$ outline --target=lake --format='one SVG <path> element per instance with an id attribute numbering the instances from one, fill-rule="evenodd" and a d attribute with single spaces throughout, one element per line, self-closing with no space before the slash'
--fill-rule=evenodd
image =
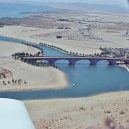
<path id="1" fill-rule="evenodd" d="M 29 13 L 37 12 L 41 13 L 39 12 L 44 12 L 44 13 L 53 11 L 57 11 L 57 9 L 50 7 L 49 7 L 45 5 L 27 4 L 23 4 L 7 3 L 1 3 L 0 1 L 0 17 L 17 17 L 19 18 L 28 16 L 30 15 L 26 13 L 28 12 Z"/>

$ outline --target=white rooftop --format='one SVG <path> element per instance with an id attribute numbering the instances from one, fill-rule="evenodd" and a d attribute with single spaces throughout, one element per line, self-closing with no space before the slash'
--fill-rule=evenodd
<path id="1" fill-rule="evenodd" d="M 15 100 L 10 99 L 0 98 L 0 129 L 35 129 L 35 128 L 27 111 L 23 102 Z"/>

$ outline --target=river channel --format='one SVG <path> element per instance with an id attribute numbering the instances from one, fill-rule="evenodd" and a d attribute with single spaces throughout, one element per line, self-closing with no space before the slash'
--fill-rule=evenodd
<path id="1" fill-rule="evenodd" d="M 129 90 L 129 74 L 127 70 L 118 66 L 109 66 L 107 62 L 103 61 L 98 62 L 98 64 L 94 66 L 95 65 L 90 65 L 90 61 L 81 61 L 77 62 L 75 66 L 69 66 L 68 62 L 64 60 L 60 61 L 56 61 L 55 65 L 66 74 L 69 81 L 69 85 L 68 88 L 64 89 L 54 90 L 42 90 L 32 91 L 12 92 L 4 92 L 0 93 L 0 97 L 10 98 L 22 100 L 31 99 L 51 99 L 56 98 L 83 97 L 99 94 L 103 93 L 121 91 Z M 42 46 L 44 50 L 46 56 L 65 56 L 65 54 L 55 49 Z M 5 41 L 19 43 L 23 42 L 23 40 L 16 39 L 4 37 L 0 37 L 0 41 Z"/>

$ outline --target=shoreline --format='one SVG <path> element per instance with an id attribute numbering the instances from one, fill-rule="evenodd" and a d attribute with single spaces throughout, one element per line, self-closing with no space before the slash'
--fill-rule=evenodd
<path id="1" fill-rule="evenodd" d="M 67 77 L 63 71 L 56 69 L 52 67 L 38 67 L 27 64 L 17 60 L 11 59 L 13 58 L 9 55 L 15 54 L 13 53 L 21 51 L 27 52 L 34 53 L 40 50 L 37 49 L 32 47 L 29 47 L 21 44 L 2 42 L 0 42 L 1 48 L 1 49 L 0 53 L 2 57 L 0 57 L 0 67 L 9 70 L 13 73 L 13 77 L 8 78 L 0 81 L 0 86 L 1 92 L 16 91 L 36 90 L 45 89 L 43 90 L 50 89 L 62 89 L 68 87 L 68 82 L 69 84 Z M 13 84 L 11 79 L 22 80 L 22 84 Z M 25 83 L 27 84 L 23 84 L 23 81 L 27 82 Z M 4 81 L 4 84 L 2 84 L 3 82 L 1 81 Z M 8 50 L 8 54 L 7 52 Z M 35 77 L 36 75 L 36 79 Z"/>
<path id="2" fill-rule="evenodd" d="M 122 65 L 118 65 L 119 67 L 124 68 L 129 72 L 129 65 L 125 64 L 120 64 Z"/>

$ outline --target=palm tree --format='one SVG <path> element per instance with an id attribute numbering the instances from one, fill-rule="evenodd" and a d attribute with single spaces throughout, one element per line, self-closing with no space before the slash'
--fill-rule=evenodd
<path id="1" fill-rule="evenodd" d="M 12 82 L 8 81 L 8 85 L 9 84 Z"/>

